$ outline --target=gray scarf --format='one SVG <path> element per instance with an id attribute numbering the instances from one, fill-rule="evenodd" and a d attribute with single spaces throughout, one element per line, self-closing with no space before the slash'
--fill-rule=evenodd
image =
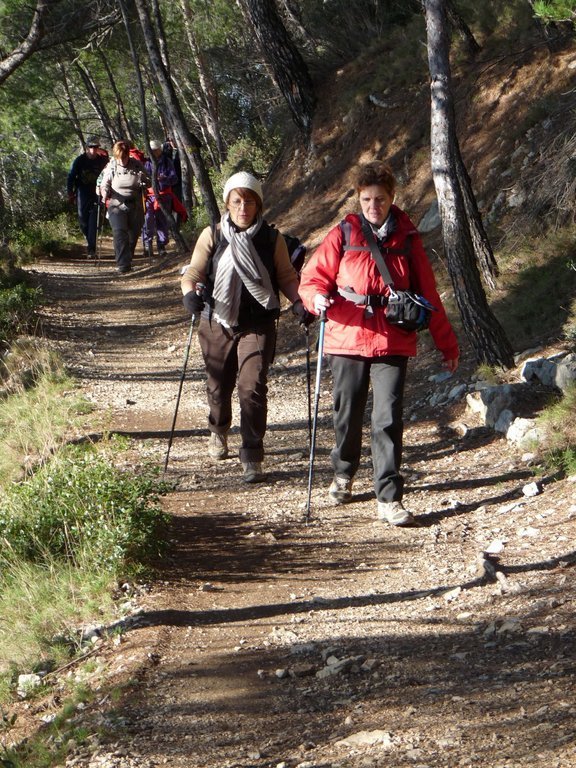
<path id="1" fill-rule="evenodd" d="M 396 218 L 391 210 L 383 223 L 379 228 L 369 222 L 371 228 L 378 242 L 380 243 L 388 239 L 395 230 L 396 228 Z"/>
<path id="2" fill-rule="evenodd" d="M 253 297 L 266 309 L 270 310 L 279 308 L 279 302 L 273 288 L 270 276 L 253 244 L 252 239 L 262 226 L 263 220 L 260 213 L 252 226 L 244 231 L 238 231 L 233 227 L 228 211 L 223 217 L 221 223 L 221 231 L 228 244 L 219 261 L 216 273 L 213 293 L 214 305 L 214 317 L 222 325 L 229 328 L 238 324 L 242 285 L 244 285 Z"/>

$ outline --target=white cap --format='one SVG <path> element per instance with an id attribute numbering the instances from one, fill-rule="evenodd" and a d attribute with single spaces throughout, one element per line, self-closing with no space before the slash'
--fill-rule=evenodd
<path id="1" fill-rule="evenodd" d="M 225 184 L 223 192 L 223 199 L 226 204 L 228 196 L 233 189 L 244 188 L 252 190 L 259 198 L 262 203 L 263 203 L 262 183 L 249 173 L 241 171 L 235 174 L 230 177 Z"/>
<path id="2" fill-rule="evenodd" d="M 162 147 L 162 143 L 156 140 L 151 140 L 150 143 L 150 149 L 153 150 L 161 149 Z"/>

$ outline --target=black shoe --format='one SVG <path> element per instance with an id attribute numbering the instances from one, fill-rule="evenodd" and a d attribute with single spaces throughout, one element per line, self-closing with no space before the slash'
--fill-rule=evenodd
<path id="1" fill-rule="evenodd" d="M 130 272 L 131 272 L 131 267 L 126 267 L 122 268 L 119 268 L 118 270 L 119 274 L 126 274 Z"/>

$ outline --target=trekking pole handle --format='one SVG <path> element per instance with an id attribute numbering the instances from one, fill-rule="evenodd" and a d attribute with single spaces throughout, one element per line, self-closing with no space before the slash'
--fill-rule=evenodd
<path id="1" fill-rule="evenodd" d="M 194 291 L 197 296 L 202 297 L 204 291 L 206 287 L 204 283 L 200 282 L 197 282 Z M 196 314 L 192 314 L 192 324 L 194 324 L 196 320 Z"/>

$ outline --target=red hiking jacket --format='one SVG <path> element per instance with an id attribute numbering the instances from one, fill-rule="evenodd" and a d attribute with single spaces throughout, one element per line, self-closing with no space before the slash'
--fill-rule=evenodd
<path id="1" fill-rule="evenodd" d="M 369 358 L 387 355 L 416 356 L 418 333 L 404 330 L 387 322 L 384 308 L 376 308 L 371 316 L 365 312 L 365 307 L 356 305 L 338 294 L 337 288 L 350 288 L 360 295 L 387 294 L 388 290 L 362 233 L 360 215 L 350 213 L 346 218 L 351 228 L 350 245 L 366 246 L 366 250 L 343 252 L 344 234 L 340 225 L 334 226 L 302 270 L 299 293 L 307 309 L 312 312 L 316 293 L 328 295 L 335 300 L 327 313 L 324 343 L 324 351 L 329 354 L 358 355 Z M 411 234 L 411 254 L 393 253 L 384 256 L 396 289 L 413 291 L 425 297 L 438 311 L 433 312 L 429 329 L 435 344 L 445 360 L 456 359 L 459 354 L 458 343 L 437 291 L 435 277 L 416 228 L 406 213 L 393 205 L 391 209 L 396 219 L 396 229 L 385 243 L 386 247 L 400 251 L 405 249 L 407 236 Z"/>

